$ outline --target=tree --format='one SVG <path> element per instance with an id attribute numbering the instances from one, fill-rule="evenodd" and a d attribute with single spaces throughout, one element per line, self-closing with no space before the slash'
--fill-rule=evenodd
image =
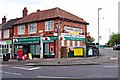
<path id="1" fill-rule="evenodd" d="M 95 39 L 93 37 L 89 37 L 91 38 L 88 38 L 88 43 L 93 43 Z"/>
<path id="2" fill-rule="evenodd" d="M 120 43 L 120 33 L 115 34 L 113 33 L 110 37 L 109 42 L 111 46 L 112 44 L 112 46 Z"/>

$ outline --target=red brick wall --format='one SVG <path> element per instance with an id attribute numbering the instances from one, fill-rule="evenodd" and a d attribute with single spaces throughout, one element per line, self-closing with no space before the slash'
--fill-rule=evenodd
<path id="1" fill-rule="evenodd" d="M 46 32 L 45 31 L 45 22 L 38 22 L 37 25 L 37 33 L 35 34 L 30 34 L 32 35 L 28 34 L 28 27 L 26 24 L 25 31 L 26 34 L 22 35 L 18 35 L 17 33 L 18 29 L 17 31 L 17 26 L 14 27 L 14 31 L 15 35 L 13 36 L 18 37 L 32 36 L 39 36 L 40 32 L 39 31 L 43 30 L 43 32 L 42 32 L 44 36 L 53 36 L 53 35 L 55 31 L 56 28 L 57 30 L 56 24 L 54 24 L 54 28 L 55 26 L 54 31 Z M 64 28 L 64 26 L 69 26 L 77 28 L 83 29 L 83 31 L 84 33 L 88 31 L 85 30 L 87 30 L 85 26 L 87 26 L 82 24 L 70 22 L 64 21 L 61 25 L 60 33 L 61 32 L 62 32 Z M 55 50 L 56 55 L 55 56 L 57 59 L 58 55 L 58 42 L 56 39 L 55 43 L 55 47 L 56 45 Z M 60 21 L 61 20 L 57 19 L 53 21 L 55 22 L 55 23 Z M 67 42 L 65 39 L 64 44 L 66 46 L 67 46 Z M 83 46 L 85 46 L 85 43 L 79 43 Z M 70 45 L 72 46 L 72 41 L 70 41 Z M 75 45 L 77 45 L 77 41 L 75 41 Z M 81 26 L 83 27 L 80 27 Z M 50 32 L 51 32 L 51 33 L 50 34 Z"/>

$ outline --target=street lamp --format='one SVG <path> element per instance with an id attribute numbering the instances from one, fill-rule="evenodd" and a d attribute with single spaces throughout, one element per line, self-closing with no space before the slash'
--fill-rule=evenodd
<path id="1" fill-rule="evenodd" d="M 43 34 L 41 32 L 40 37 L 40 58 L 43 58 Z"/>
<path id="2" fill-rule="evenodd" d="M 103 9 L 102 8 L 98 8 L 98 52 L 99 50 L 99 10 Z"/>
<path id="3" fill-rule="evenodd" d="M 61 22 L 56 22 L 58 34 L 58 63 L 60 63 L 60 59 L 61 55 L 60 50 L 60 29 L 61 25 L 60 27 Z"/>

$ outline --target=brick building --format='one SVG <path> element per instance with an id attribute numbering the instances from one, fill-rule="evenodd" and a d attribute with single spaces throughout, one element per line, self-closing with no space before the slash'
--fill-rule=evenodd
<path id="1" fill-rule="evenodd" d="M 20 18 L 12 19 L 6 22 L 6 18 L 5 15 L 3 19 L 2 17 L 2 23 L 0 27 L 0 35 L 1 33 L 0 38 L 0 45 L 1 43 L 0 47 L 0 51 L 1 55 L 3 53 L 10 53 L 11 55 L 12 51 L 12 46 L 13 32 L 13 26 L 12 26 L 16 21 L 20 20 Z"/>
<path id="2" fill-rule="evenodd" d="M 57 58 L 58 56 L 58 31 L 60 31 L 60 48 L 62 53 L 62 48 L 67 48 L 71 46 L 81 46 L 85 47 L 86 46 L 85 42 L 86 38 L 87 28 L 88 23 L 81 18 L 78 17 L 72 14 L 57 7 L 51 9 L 40 11 L 42 10 L 37 10 L 37 11 L 32 13 L 28 15 L 27 14 L 28 11 L 27 8 L 24 8 L 23 13 L 24 17 L 18 21 L 14 24 L 14 36 L 13 40 L 14 48 L 15 49 L 14 53 L 16 53 L 19 48 L 22 48 L 23 50 L 23 54 L 25 54 L 32 53 L 33 57 L 38 57 L 42 58 L 49 57 L 53 57 Z M 56 24 L 60 22 L 60 29 L 58 29 L 58 24 Z"/>

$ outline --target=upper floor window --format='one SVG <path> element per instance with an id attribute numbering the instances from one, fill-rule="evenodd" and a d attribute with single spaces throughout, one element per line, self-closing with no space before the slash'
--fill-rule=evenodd
<path id="1" fill-rule="evenodd" d="M 18 28 L 18 34 L 24 34 L 25 32 L 25 25 L 19 25 Z"/>
<path id="2" fill-rule="evenodd" d="M 36 33 L 37 24 L 35 23 L 29 23 L 28 26 L 28 32 L 29 34 Z"/>
<path id="3" fill-rule="evenodd" d="M 54 30 L 54 21 L 46 21 L 45 24 L 45 31 L 50 31 Z"/>
<path id="4" fill-rule="evenodd" d="M 10 34 L 9 29 L 7 29 L 3 31 L 3 38 L 9 38 L 9 32 Z"/>
<path id="5" fill-rule="evenodd" d="M 2 30 L 0 30 L 0 40 L 2 37 Z"/>

